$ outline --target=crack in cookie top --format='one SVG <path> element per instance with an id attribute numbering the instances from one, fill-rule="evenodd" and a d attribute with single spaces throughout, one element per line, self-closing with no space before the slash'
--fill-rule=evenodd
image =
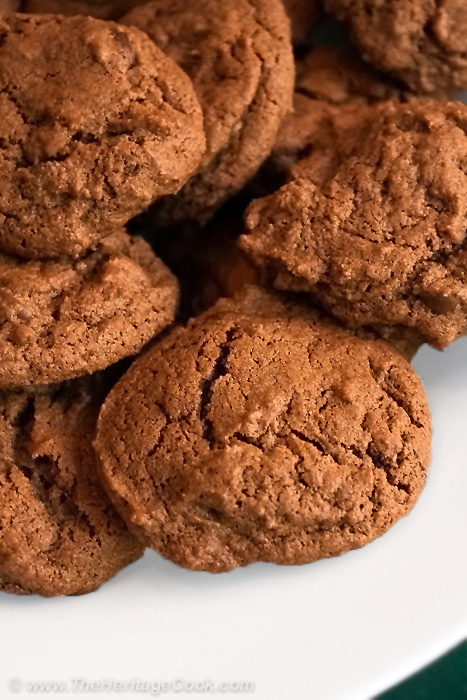
<path id="1" fill-rule="evenodd" d="M 216 573 L 261 560 L 284 564 L 299 564 L 334 555 L 365 544 L 384 532 L 413 506 L 422 488 L 430 456 L 430 417 L 422 384 L 409 364 L 383 341 L 360 340 L 308 311 L 284 303 L 257 289 L 248 288 L 232 300 L 224 300 L 185 328 L 175 329 L 136 362 L 108 396 L 101 411 L 96 443 L 102 474 L 115 505 L 130 527 L 150 546 L 182 566 Z"/>
<path id="2" fill-rule="evenodd" d="M 198 166 L 205 144 L 200 107 L 187 76 L 142 33 L 136 29 L 82 17 L 67 18 L 56 15 L 8 15 L 0 15 L 0 114 L 1 132 L 0 167 L 0 247 L 4 251 L 27 257 L 77 256 L 134 216 L 159 197 L 178 190 Z"/>

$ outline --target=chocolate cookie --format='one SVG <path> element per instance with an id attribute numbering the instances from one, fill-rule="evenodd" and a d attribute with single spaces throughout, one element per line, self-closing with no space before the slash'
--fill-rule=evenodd
<path id="1" fill-rule="evenodd" d="M 327 0 L 327 7 L 335 15 L 346 22 L 358 47 L 364 56 L 376 66 L 393 74 L 415 91 L 428 93 L 438 89 L 467 88 L 467 49 L 466 45 L 467 21 L 467 6 L 464 0 L 365 0 Z"/>
<path id="2" fill-rule="evenodd" d="M 58 14 L 68 16 L 82 15 L 104 20 L 116 20 L 142 0 L 25 0 L 22 7 L 22 11 L 27 13 L 54 14 Z"/>
<path id="3" fill-rule="evenodd" d="M 175 63 L 167 57 L 142 33 L 137 30 L 82 17 L 66 18 L 53 15 L 5 15 L 0 18 L 0 119 L 3 145 L 0 151 L 0 246 L 5 251 L 28 257 L 76 256 L 126 222 L 160 196 L 177 191 L 197 167 L 204 148 L 204 138 L 200 108 L 189 80 Z"/>
<path id="4" fill-rule="evenodd" d="M 300 176 L 274 194 L 252 204 L 246 218 L 246 232 L 240 240 L 241 246 L 277 288 L 308 292 L 351 329 L 366 327 L 385 335 L 400 327 L 411 329 L 427 342 L 441 349 L 467 332 L 467 244 L 465 223 L 467 214 L 467 106 L 452 102 L 421 101 L 402 105 L 385 103 L 358 144 L 347 153 L 331 152 L 325 168 L 323 158 L 316 164 L 312 156 L 301 164 Z"/>
<path id="5" fill-rule="evenodd" d="M 318 149 L 337 149 L 339 144 L 346 147 L 352 138 L 354 129 L 365 132 L 365 120 L 372 117 L 372 106 L 387 100 L 408 101 L 409 94 L 387 80 L 377 71 L 364 62 L 355 51 L 329 46 L 321 46 L 311 51 L 302 59 L 296 62 L 296 80 L 292 111 L 283 121 L 270 156 L 248 188 L 253 199 L 273 192 L 285 183 L 295 163 Z"/>
<path id="6" fill-rule="evenodd" d="M 222 302 L 186 327 L 174 330 L 135 363 L 107 397 L 100 415 L 96 444 L 102 473 L 113 501 L 129 525 L 147 544 L 178 564 L 193 569 L 220 572 L 257 561 L 269 561 L 281 564 L 302 564 L 360 547 L 383 533 L 412 507 L 422 489 L 430 456 L 430 416 L 421 382 L 408 363 L 384 342 L 358 339 L 312 314 L 306 315 L 251 287 L 234 300 Z"/>
<path id="7" fill-rule="evenodd" d="M 316 23 L 321 9 L 319 0 L 284 0 L 284 4 L 286 11 L 291 23 L 292 37 L 292 42 L 296 47 L 306 42 L 310 37 L 313 29 Z"/>
<path id="8" fill-rule="evenodd" d="M 155 0 L 134 9 L 121 19 L 122 23 L 138 27 L 148 33 L 155 43 L 182 67 L 192 80 L 203 110 L 207 147 L 202 168 L 175 197 L 165 197 L 151 209 L 151 220 L 160 225 L 169 225 L 182 220 L 207 221 L 217 209 L 250 179 L 268 155 L 274 143 L 281 120 L 290 108 L 293 86 L 293 61 L 288 21 L 280 0 L 199 0 L 195 3 L 188 3 L 184 0 Z"/>
<path id="9" fill-rule="evenodd" d="M 122 231 L 109 236 L 85 256 L 77 261 L 30 261 L 0 254 L 0 356 L 0 387 L 57 382 L 104 368 L 124 357 L 137 353 L 144 344 L 174 320 L 179 287 L 173 276 L 142 239 L 130 236 Z"/>
<path id="10" fill-rule="evenodd" d="M 10 592 L 31 592 L 46 596 L 67 595 L 92 591 L 142 554 L 143 546 L 130 533 L 111 505 L 96 476 L 96 458 L 92 445 L 101 398 L 99 393 L 101 389 L 95 378 L 87 378 L 34 392 L 7 392 L 0 394 L 0 568 L 2 572 L 2 587 Z"/>

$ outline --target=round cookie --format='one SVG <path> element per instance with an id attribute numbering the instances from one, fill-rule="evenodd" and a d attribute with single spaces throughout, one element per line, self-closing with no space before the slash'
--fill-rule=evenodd
<path id="1" fill-rule="evenodd" d="M 114 503 L 133 531 L 144 537 L 146 543 L 174 562 L 191 569 L 220 572 L 261 560 L 284 564 L 302 564 L 360 547 L 382 534 L 414 505 L 423 486 L 430 457 L 430 416 L 421 382 L 408 363 L 383 341 L 361 340 L 310 313 L 306 315 L 253 288 L 247 288 L 237 299 L 221 301 L 214 309 L 183 328 L 176 329 L 134 363 L 106 399 L 100 415 L 96 443 L 101 471 Z"/>
<path id="2" fill-rule="evenodd" d="M 291 23 L 292 41 L 295 46 L 299 46 L 303 44 L 309 39 L 317 21 L 320 11 L 320 5 L 319 0 L 284 0 L 284 4 L 286 11 Z"/>
<path id="3" fill-rule="evenodd" d="M 312 156 L 301 163 L 298 177 L 269 197 L 254 202 L 246 214 L 246 233 L 239 239 L 243 249 L 277 288 L 309 293 L 326 309 L 350 328 L 369 328 L 384 336 L 399 328 L 408 328 L 423 340 L 441 349 L 467 332 L 467 252 L 466 231 L 467 203 L 467 107 L 456 102 L 424 101 L 399 105 L 385 102 L 361 140 L 346 152 L 332 152 L 317 163 Z"/>
<path id="4" fill-rule="evenodd" d="M 51 14 L 58 14 L 66 16 L 84 15 L 103 20 L 116 20 L 142 0 L 25 0 L 21 11 L 28 13 Z"/>
<path id="5" fill-rule="evenodd" d="M 0 254 L 0 387 L 57 382 L 105 368 L 120 359 L 137 353 L 142 346 L 174 320 L 178 296 L 178 285 L 174 277 L 143 240 L 120 231 L 106 238 L 93 250 L 77 261 L 30 261 Z"/>
<path id="6" fill-rule="evenodd" d="M 139 30 L 83 17 L 66 18 L 56 15 L 10 15 L 0 16 L 0 118 L 3 146 L 0 152 L 0 246 L 3 251 L 27 257 L 77 256 L 144 209 L 158 197 L 178 190 L 197 168 L 205 146 L 201 112 L 189 78 Z"/>
<path id="7" fill-rule="evenodd" d="M 161 199 L 150 211 L 150 219 L 160 226 L 171 225 L 180 221 L 207 221 L 220 206 L 243 187 L 270 153 L 280 124 L 291 105 L 294 71 L 289 24 L 280 0 L 199 0 L 195 3 L 188 3 L 184 0 L 154 0 L 132 10 L 120 20 L 123 24 L 135 26 L 145 31 L 156 44 L 181 66 L 191 79 L 203 110 L 207 146 L 202 168 L 177 195 Z"/>
<path id="8" fill-rule="evenodd" d="M 84 593 L 94 590 L 124 567 L 140 557 L 144 548 L 130 533 L 111 505 L 97 478 L 95 454 L 92 445 L 103 388 L 99 383 L 100 378 L 87 378 L 33 392 L 5 392 L 0 395 L 0 561 L 4 588 L 12 592 L 27 592 L 50 596 Z"/>
<path id="9" fill-rule="evenodd" d="M 377 0 L 327 0 L 327 8 L 340 19 L 345 21 L 357 46 L 366 59 L 382 70 L 386 70 L 417 92 L 429 93 L 439 89 L 467 88 L 467 50 L 465 37 L 467 30 L 467 6 L 464 0 Z"/>

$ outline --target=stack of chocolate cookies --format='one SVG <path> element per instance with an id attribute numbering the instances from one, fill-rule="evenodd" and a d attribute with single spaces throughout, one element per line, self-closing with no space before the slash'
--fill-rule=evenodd
<path id="1" fill-rule="evenodd" d="M 0 584 L 3 589 L 47 595 L 81 593 L 92 590 L 144 551 L 114 510 L 99 481 L 92 442 L 100 403 L 120 371 L 105 369 L 134 354 L 175 319 L 179 283 L 142 238 L 129 236 L 124 227 L 128 220 L 156 198 L 177 190 L 197 168 L 204 149 L 202 115 L 191 84 L 182 71 L 139 32 L 83 17 L 7 14 L 0 16 L 0 112 L 1 116 L 0 187 L 1 254 L 0 259 L 1 358 L 0 377 L 2 414 L 0 488 Z"/>
<path id="2" fill-rule="evenodd" d="M 368 64 L 355 50 L 315 45 L 313 27 L 326 14 L 316 1 L 246 0 L 125 0 L 0 0 L 0 400 L 2 407 L 0 486 L 0 590 L 49 596 L 90 592 L 150 547 L 183 567 L 217 573 L 259 561 L 301 565 L 360 547 L 381 535 L 414 506 L 422 490 L 430 460 L 431 416 L 423 386 L 409 361 L 424 342 L 441 350 L 467 331 L 467 107 L 448 98 L 448 90 L 467 86 L 467 15 L 461 3 L 421 3 L 416 0 L 329 0 L 327 10 L 342 20 Z"/>

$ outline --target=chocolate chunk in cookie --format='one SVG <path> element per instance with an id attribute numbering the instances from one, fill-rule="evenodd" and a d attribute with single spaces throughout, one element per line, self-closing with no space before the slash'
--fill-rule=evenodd
<path id="1" fill-rule="evenodd" d="M 0 393 L 0 586 L 10 592 L 35 593 L 45 596 L 68 595 L 92 591 L 142 554 L 144 547 L 128 530 L 113 508 L 97 478 L 96 457 L 92 445 L 101 398 L 102 387 L 94 377 L 32 392 L 13 391 Z"/>
<path id="2" fill-rule="evenodd" d="M 359 142 L 342 152 L 331 151 L 317 163 L 312 156 L 301 163 L 298 177 L 272 195 L 252 204 L 246 216 L 246 231 L 240 242 L 245 251 L 277 288 L 306 292 L 312 295 L 331 313 L 352 329 L 367 327 L 384 336 L 399 327 L 409 328 L 434 347 L 443 348 L 467 331 L 467 243 L 466 234 L 467 200 L 467 107 L 455 102 L 420 101 L 401 105 L 385 103 Z"/>
<path id="3" fill-rule="evenodd" d="M 27 257 L 77 256 L 134 216 L 159 197 L 177 191 L 197 167 L 205 145 L 200 107 L 189 80 L 179 67 L 138 30 L 83 17 L 66 18 L 56 15 L 11 15 L 0 16 L 0 137 L 0 247 L 3 251 Z"/>
<path id="4" fill-rule="evenodd" d="M 302 564 L 360 547 L 385 532 L 414 505 L 422 489 L 430 456 L 430 417 L 422 384 L 410 365 L 383 341 L 358 339 L 310 312 L 308 316 L 251 287 L 233 300 L 225 301 L 184 328 L 175 329 L 134 364 L 107 397 L 100 415 L 96 444 L 102 473 L 114 502 L 128 524 L 147 544 L 178 564 L 192 569 L 220 572 L 257 561 L 268 561 L 280 564 Z"/>
<path id="5" fill-rule="evenodd" d="M 463 0 L 327 0 L 327 7 L 335 15 L 346 22 L 359 49 L 370 62 L 400 79 L 414 91 L 429 93 L 440 89 L 467 88 L 467 4 Z"/>
<path id="6" fill-rule="evenodd" d="M 144 30 L 158 46 L 183 68 L 192 80 L 203 110 L 207 147 L 202 168 L 177 195 L 164 198 L 153 207 L 150 214 L 152 220 L 159 225 L 169 225 L 182 220 L 206 221 L 228 199 L 245 185 L 269 154 L 275 140 L 280 122 L 291 106 L 294 70 L 288 19 L 279 0 L 199 0 L 195 3 L 188 3 L 184 0 L 155 0 L 134 9 L 120 21 Z"/>
<path id="7" fill-rule="evenodd" d="M 178 285 L 174 277 L 140 237 L 131 237 L 122 231 L 108 237 L 81 259 L 68 261 L 30 261 L 0 254 L 0 387 L 57 382 L 105 368 L 120 359 L 137 353 L 142 346 L 174 320 L 178 296 Z"/>

